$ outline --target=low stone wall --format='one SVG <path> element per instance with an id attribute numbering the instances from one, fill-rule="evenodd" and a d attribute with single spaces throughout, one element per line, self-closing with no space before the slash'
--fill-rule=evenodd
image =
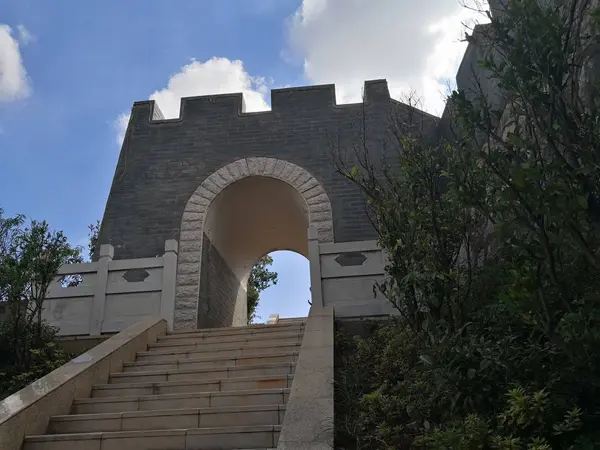
<path id="1" fill-rule="evenodd" d="M 331 307 L 335 310 L 336 317 L 372 316 L 387 316 L 395 313 L 394 307 L 380 294 L 374 292 L 375 283 L 384 279 L 387 257 L 384 251 L 378 246 L 376 241 L 363 241 L 339 243 L 319 243 L 314 229 L 309 228 L 309 253 L 311 284 L 312 305 Z"/>
<path id="2" fill-rule="evenodd" d="M 48 324 L 59 328 L 59 336 L 90 335 L 94 336 L 121 331 L 144 318 L 163 317 L 171 330 L 173 325 L 175 288 L 178 243 L 173 240 L 165 242 L 165 252 L 163 256 L 152 258 L 113 261 L 114 248 L 110 245 L 102 245 L 99 262 L 63 265 L 60 269 L 57 279 L 50 287 L 45 301 L 42 317 Z M 63 287 L 61 279 L 66 276 L 79 276 L 82 280 L 77 286 Z"/>
<path id="3" fill-rule="evenodd" d="M 0 402 L 0 450 L 20 450 L 25 436 L 44 434 L 52 416 L 69 414 L 74 398 L 90 397 L 92 385 L 106 383 L 111 372 L 122 371 L 123 362 L 135 361 L 136 352 L 146 350 L 148 343 L 156 342 L 158 335 L 166 333 L 167 325 L 165 320 L 156 318 L 141 321 L 105 341 L 96 347 L 82 354 L 73 360 Z"/>
<path id="4" fill-rule="evenodd" d="M 324 308 L 313 305 L 309 313 L 289 399 L 277 449 L 282 450 L 331 450 L 333 446 L 334 420 L 334 313 L 333 308 L 329 307 Z"/>

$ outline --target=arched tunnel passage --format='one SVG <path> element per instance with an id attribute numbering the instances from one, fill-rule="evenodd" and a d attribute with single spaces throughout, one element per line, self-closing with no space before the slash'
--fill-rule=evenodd
<path id="1" fill-rule="evenodd" d="M 308 205 L 299 192 L 289 184 L 277 179 L 261 176 L 249 176 L 233 183 L 221 191 L 209 205 L 203 235 L 201 269 L 197 328 L 245 325 L 247 317 L 247 283 L 250 272 L 255 263 L 265 255 L 278 250 L 290 250 L 308 258 L 307 230 L 309 225 Z"/>
<path id="2" fill-rule="evenodd" d="M 280 159 L 256 157 L 233 161 L 214 172 L 201 183 L 188 199 L 181 219 L 174 320 L 174 329 L 205 327 L 239 326 L 246 323 L 245 304 L 242 291 L 246 289 L 246 280 L 253 265 L 261 256 L 276 250 L 291 250 L 306 256 L 308 244 L 307 227 L 316 229 L 319 243 L 334 242 L 332 206 L 329 197 L 321 183 L 302 167 Z"/>

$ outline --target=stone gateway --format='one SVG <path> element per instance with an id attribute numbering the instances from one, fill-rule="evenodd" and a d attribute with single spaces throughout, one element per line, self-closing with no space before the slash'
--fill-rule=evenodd
<path id="1" fill-rule="evenodd" d="M 372 158 L 378 158 L 392 117 L 408 112 L 409 107 L 390 98 L 386 80 L 365 82 L 363 103 L 336 105 L 334 85 L 272 90 L 270 111 L 245 113 L 242 93 L 182 98 L 180 118 L 165 120 L 154 101 L 138 102 L 134 105 L 111 188 L 99 236 L 99 243 L 114 245 L 114 260 L 153 257 L 161 254 L 165 241 L 171 239 L 179 241 L 174 319 L 175 328 L 187 328 L 242 325 L 246 323 L 246 286 L 250 269 L 259 258 L 275 250 L 292 250 L 310 258 L 307 228 L 315 228 L 318 245 L 344 244 L 344 251 L 355 251 L 354 244 L 374 253 L 357 266 L 345 266 L 336 262 L 337 249 L 326 247 L 322 269 L 326 272 L 331 265 L 331 277 L 320 286 L 313 286 L 313 294 L 321 289 L 324 303 L 338 302 L 326 294 L 330 289 L 344 296 L 335 313 L 362 314 L 369 303 L 373 305 L 372 283 L 383 274 L 383 260 L 373 243 L 376 233 L 365 212 L 365 200 L 360 191 L 335 170 L 332 148 L 352 149 L 366 134 Z M 354 152 L 347 152 L 348 164 L 356 164 Z M 379 302 L 372 312 L 387 310 Z M 430 116 L 431 125 L 435 130 L 436 119 Z"/>

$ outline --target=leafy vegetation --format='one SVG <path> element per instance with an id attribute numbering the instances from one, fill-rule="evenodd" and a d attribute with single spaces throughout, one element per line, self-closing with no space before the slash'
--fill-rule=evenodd
<path id="1" fill-rule="evenodd" d="M 52 231 L 46 222 L 33 221 L 26 225 L 24 217 L 3 218 L 0 208 L 0 304 L 4 306 L 5 314 L 0 324 L 0 398 L 11 394 L 66 362 L 66 356 L 57 346 L 55 340 L 56 330 L 46 325 L 42 319 L 43 304 L 48 288 L 55 279 L 61 264 L 81 262 L 80 249 L 71 246 L 62 232 Z M 65 280 L 66 284 L 72 280 Z"/>
<path id="2" fill-rule="evenodd" d="M 256 311 L 259 301 L 260 293 L 272 285 L 277 285 L 278 277 L 277 273 L 270 271 L 268 267 L 272 265 L 274 259 L 269 255 L 265 255 L 254 265 L 250 274 L 248 282 L 247 297 L 247 305 L 248 323 L 254 323 L 257 319 Z"/>
<path id="3" fill-rule="evenodd" d="M 388 278 L 376 287 L 398 309 L 398 317 L 386 325 L 374 325 L 369 338 L 351 337 L 341 332 L 337 338 L 336 448 L 345 449 L 600 449 L 600 112 L 582 79 L 582 70 L 591 48 L 598 48 L 600 16 L 588 0 L 571 0 L 558 7 L 540 5 L 536 0 L 514 0 L 503 14 L 495 16 L 476 36 L 488 49 L 480 63 L 502 94 L 503 102 L 491 102 L 483 87 L 472 92 L 453 92 L 450 99 L 449 138 L 434 147 L 423 144 L 422 123 L 410 114 L 395 125 L 393 145 L 400 155 L 391 162 L 370 161 L 366 140 L 356 148 L 359 166 L 347 168 L 340 159 L 338 169 L 365 192 L 382 247 L 389 253 Z"/>

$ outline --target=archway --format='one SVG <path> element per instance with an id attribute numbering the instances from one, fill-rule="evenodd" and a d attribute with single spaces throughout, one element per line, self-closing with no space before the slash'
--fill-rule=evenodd
<path id="1" fill-rule="evenodd" d="M 330 201 L 321 184 L 304 169 L 288 162 L 269 158 L 245 158 L 224 166 L 206 179 L 189 199 L 182 217 L 174 324 L 176 329 L 202 327 L 245 325 L 245 292 L 248 275 L 254 263 L 265 254 L 277 250 L 291 250 L 307 256 L 307 227 L 312 224 L 318 229 L 320 242 L 333 242 L 333 225 Z"/>

